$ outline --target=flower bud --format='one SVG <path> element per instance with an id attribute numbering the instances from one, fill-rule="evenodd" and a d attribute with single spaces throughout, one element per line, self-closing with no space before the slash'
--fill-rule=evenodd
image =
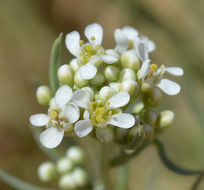
<path id="1" fill-rule="evenodd" d="M 121 128 L 117 127 L 115 130 L 115 138 L 116 140 L 121 142 L 125 141 L 126 136 L 128 132 L 128 130 L 126 129 Z"/>
<path id="2" fill-rule="evenodd" d="M 74 75 L 72 70 L 70 66 L 66 64 L 65 64 L 61 66 L 60 66 L 57 73 L 58 77 L 58 79 L 61 85 L 65 85 L 64 84 L 71 86 L 73 85 L 73 75 Z"/>
<path id="3" fill-rule="evenodd" d="M 120 91 L 125 91 L 129 93 L 131 95 L 133 95 L 134 92 L 135 94 L 138 89 L 138 85 L 137 82 L 131 79 L 127 79 L 129 80 L 126 80 L 122 82 L 120 87 Z"/>
<path id="4" fill-rule="evenodd" d="M 121 91 L 120 90 L 120 87 L 121 83 L 116 82 L 113 82 L 109 83 L 109 86 L 114 90 L 117 92 Z"/>
<path id="5" fill-rule="evenodd" d="M 119 76 L 119 68 L 111 65 L 112 66 L 107 66 L 104 71 L 105 78 L 109 81 L 112 82 L 118 80 Z"/>
<path id="6" fill-rule="evenodd" d="M 143 82 L 141 86 L 141 90 L 142 92 L 146 92 L 150 91 L 152 87 L 151 86 L 149 83 Z"/>
<path id="7" fill-rule="evenodd" d="M 90 80 L 90 83 L 93 85 L 97 86 L 101 86 L 103 84 L 105 80 L 103 74 L 99 73 L 97 73 L 94 77 L 94 78 Z"/>
<path id="8" fill-rule="evenodd" d="M 145 93 L 143 99 L 144 97 L 144 102 L 148 104 L 148 105 L 153 107 L 158 106 L 161 101 L 162 97 L 162 93 L 160 89 L 157 87 L 154 88 L 150 90 L 151 91 Z"/>
<path id="9" fill-rule="evenodd" d="M 72 174 L 67 174 L 63 176 L 62 176 L 59 181 L 59 186 L 63 189 L 73 189 L 77 188 L 77 187 L 76 183 Z"/>
<path id="10" fill-rule="evenodd" d="M 121 63 L 124 68 L 129 68 L 135 71 L 137 71 L 140 67 L 140 61 L 136 54 L 137 53 L 132 52 L 134 51 L 129 50 L 129 51 L 124 52 L 121 57 Z"/>
<path id="11" fill-rule="evenodd" d="M 100 57 L 101 56 L 96 55 L 95 56 L 91 56 L 90 60 L 89 60 L 94 66 L 98 68 L 101 64 L 103 62 Z"/>
<path id="12" fill-rule="evenodd" d="M 144 131 L 146 139 L 147 138 L 152 138 L 154 133 L 154 130 L 152 126 L 145 124 L 144 127 Z"/>
<path id="13" fill-rule="evenodd" d="M 144 139 L 145 134 L 143 126 L 142 125 L 140 126 L 135 126 L 131 128 L 128 132 L 127 139 L 129 143 L 127 147 L 125 148 L 129 150 L 134 150 L 140 146 Z"/>
<path id="14" fill-rule="evenodd" d="M 52 97 L 51 91 L 50 88 L 44 85 L 40 86 L 39 86 L 36 91 L 36 94 L 37 100 L 39 104 L 44 106 L 48 106 L 50 101 Z"/>
<path id="15" fill-rule="evenodd" d="M 77 72 L 78 71 L 80 67 L 78 63 L 77 64 L 77 59 L 75 58 L 71 60 L 69 64 L 71 68 L 74 72 Z"/>
<path id="16" fill-rule="evenodd" d="M 86 91 L 89 96 L 90 100 L 93 100 L 94 98 L 94 90 L 90 87 L 83 87 L 82 89 L 83 91 L 84 89 L 85 93 Z"/>
<path id="17" fill-rule="evenodd" d="M 146 110 L 143 116 L 145 121 L 145 122 L 153 127 L 156 123 L 158 116 L 159 115 L 155 112 L 151 110 L 147 110 L 147 112 Z"/>
<path id="18" fill-rule="evenodd" d="M 119 56 L 119 55 L 115 50 L 111 49 L 108 49 L 104 52 L 106 52 L 106 54 L 114 56 L 118 58 Z"/>
<path id="19" fill-rule="evenodd" d="M 69 158 L 65 157 L 63 158 L 61 158 L 61 159 L 57 161 L 57 168 L 58 172 L 62 174 L 70 172 L 73 168 L 74 167 L 73 163 Z"/>
<path id="20" fill-rule="evenodd" d="M 72 174 L 73 175 L 73 179 L 77 186 L 78 187 L 83 187 L 87 185 L 89 180 L 88 180 L 89 178 L 88 173 L 83 169 L 78 167 L 78 168 L 75 169 Z"/>
<path id="21" fill-rule="evenodd" d="M 123 81 L 129 79 L 136 80 L 136 76 L 134 71 L 132 69 L 126 68 L 124 69 L 120 72 L 120 81 Z"/>
<path id="22" fill-rule="evenodd" d="M 172 111 L 168 110 L 165 111 L 163 111 L 160 113 L 159 120 L 159 124 L 161 128 L 164 128 L 170 125 L 170 123 L 171 125 L 174 119 L 174 113 Z"/>
<path id="23" fill-rule="evenodd" d="M 96 137 L 102 142 L 107 144 L 108 143 L 112 142 L 114 140 L 114 136 L 113 129 L 109 127 L 99 128 L 98 126 L 96 129 Z"/>
<path id="24" fill-rule="evenodd" d="M 73 163 L 78 164 L 82 164 L 85 158 L 84 151 L 78 146 L 73 146 L 71 147 L 67 150 L 66 155 L 69 159 L 71 159 Z"/>
<path id="25" fill-rule="evenodd" d="M 81 88 L 87 85 L 88 84 L 88 80 L 82 79 L 80 75 L 79 71 L 75 73 L 74 80 L 75 85 L 76 85 Z"/>
<path id="26" fill-rule="evenodd" d="M 115 94 L 115 92 L 112 88 L 108 86 L 104 86 L 104 87 L 100 89 L 99 94 L 99 99 L 103 101 L 105 101 L 109 99 L 109 98 Z"/>
<path id="27" fill-rule="evenodd" d="M 50 182 L 54 180 L 55 180 L 56 176 L 57 178 L 57 173 L 56 168 L 54 164 L 55 163 L 49 162 L 45 162 L 41 164 L 38 168 L 38 175 L 41 181 L 46 182 Z"/>
<path id="28" fill-rule="evenodd" d="M 137 114 L 138 114 L 142 111 L 144 107 L 144 103 L 143 102 L 139 102 L 134 105 L 132 113 Z"/>

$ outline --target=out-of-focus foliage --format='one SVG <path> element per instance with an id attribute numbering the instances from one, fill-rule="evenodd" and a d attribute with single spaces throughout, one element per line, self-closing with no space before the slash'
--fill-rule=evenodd
<path id="1" fill-rule="evenodd" d="M 101 0 L 97 1 L 91 0 L 56 0 L 52 1 L 46 0 L 42 1 L 38 0 L 0 0 L 0 82 L 1 90 L 0 97 L 1 101 L 0 112 L 0 166 L 14 174 L 26 180 L 39 183 L 36 173 L 37 166 L 45 159 L 35 144 L 28 126 L 28 116 L 43 110 L 38 105 L 34 95 L 35 90 L 38 85 L 43 83 L 47 84 L 50 48 L 53 41 L 60 32 L 69 32 L 74 29 L 83 31 L 83 27 L 92 22 L 99 22 L 105 29 L 103 46 L 107 48 L 113 46 L 113 32 L 115 28 L 129 25 L 133 26 L 156 42 L 158 48 L 152 55 L 152 61 L 169 66 L 180 66 L 184 68 L 185 76 L 178 81 L 183 86 L 181 95 L 171 98 L 171 102 L 166 95 L 163 104 L 176 113 L 174 125 L 169 128 L 162 137 L 169 157 L 181 166 L 189 168 L 204 168 L 204 152 L 203 148 L 204 140 L 204 98 L 204 79 L 203 75 L 204 71 L 204 25 L 203 21 L 204 13 L 204 1 L 174 0 Z M 160 161 L 155 148 L 151 145 L 138 157 L 131 162 L 131 189 L 151 190 L 166 189 L 189 189 L 195 180 L 195 176 L 183 176 L 173 173 L 165 168 Z M 69 59 L 63 47 L 63 60 L 65 64 Z M 0 189 L 12 189 L 0 182 Z M 201 183 L 199 190 L 204 188 Z"/>

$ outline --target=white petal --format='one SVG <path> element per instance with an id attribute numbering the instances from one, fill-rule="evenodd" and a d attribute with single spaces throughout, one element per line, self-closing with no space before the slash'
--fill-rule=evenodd
<path id="1" fill-rule="evenodd" d="M 164 71 L 172 75 L 178 76 L 182 76 L 184 73 L 183 69 L 179 67 L 166 67 L 165 66 Z"/>
<path id="2" fill-rule="evenodd" d="M 144 62 L 147 58 L 148 60 L 149 55 L 148 57 L 148 49 L 147 44 L 143 41 L 139 41 L 141 42 L 137 43 L 136 48 L 139 58 Z"/>
<path id="3" fill-rule="evenodd" d="M 29 119 L 31 124 L 36 127 L 41 127 L 47 125 L 49 118 L 46 114 L 33 114 L 35 115 L 31 115 Z"/>
<path id="4" fill-rule="evenodd" d="M 114 56 L 110 55 L 101 55 L 102 60 L 106 63 L 110 64 L 114 63 L 118 61 L 118 58 Z"/>
<path id="5" fill-rule="evenodd" d="M 84 120 L 88 120 L 90 115 L 88 111 L 89 110 L 85 110 L 83 116 Z"/>
<path id="6" fill-rule="evenodd" d="M 44 146 L 51 149 L 52 148 L 54 148 L 58 146 L 61 142 L 63 138 L 64 134 L 64 130 L 59 130 L 53 127 L 46 129 L 45 131 L 40 134 L 40 141 L 42 144 Z"/>
<path id="7" fill-rule="evenodd" d="M 93 127 L 90 120 L 81 120 L 77 122 L 74 128 L 75 132 L 76 132 L 77 136 L 82 137 L 87 136 L 93 129 Z"/>
<path id="8" fill-rule="evenodd" d="M 64 115 L 68 120 L 70 123 L 74 123 L 75 122 L 79 119 L 80 113 L 79 107 L 75 104 L 73 103 L 69 103 L 65 106 L 64 111 Z"/>
<path id="9" fill-rule="evenodd" d="M 126 92 L 120 92 L 114 95 L 110 98 L 109 98 L 107 102 L 109 102 L 109 108 L 118 108 L 123 106 L 127 104 L 128 104 L 128 103 L 130 99 L 130 98 L 129 94 Z"/>
<path id="10" fill-rule="evenodd" d="M 118 29 L 117 28 L 114 32 L 114 37 L 117 45 L 116 50 L 117 50 L 121 53 L 127 49 L 129 45 L 129 40 L 127 36 L 126 36 L 122 30 Z"/>
<path id="11" fill-rule="evenodd" d="M 55 103 L 58 107 L 63 108 L 63 106 L 65 106 L 70 100 L 72 95 L 72 91 L 71 87 L 68 86 L 68 85 L 64 85 L 60 87 L 57 91 L 55 95 Z"/>
<path id="12" fill-rule="evenodd" d="M 123 26 L 122 30 L 128 38 L 130 40 L 132 40 L 138 36 L 138 32 L 135 28 L 128 26 L 124 27 Z"/>
<path id="13" fill-rule="evenodd" d="M 150 61 L 148 58 L 147 60 L 143 62 L 141 69 L 138 71 L 137 76 L 138 74 L 138 79 L 139 79 L 143 78 L 143 80 L 146 76 L 149 70 Z"/>
<path id="14" fill-rule="evenodd" d="M 180 85 L 170 80 L 166 79 L 162 79 L 157 85 L 162 91 L 169 95 L 175 95 L 179 93 L 181 88 L 180 89 Z"/>
<path id="15" fill-rule="evenodd" d="M 87 109 L 89 108 L 90 104 L 90 100 L 88 95 L 87 92 L 86 92 L 82 90 L 78 90 L 74 92 L 72 97 L 72 101 L 77 105 L 80 107 Z"/>
<path id="16" fill-rule="evenodd" d="M 78 56 L 80 52 L 80 34 L 76 31 L 74 31 L 66 35 L 65 42 L 65 44 L 67 48 L 70 52 L 72 54 L 75 56 Z"/>
<path id="17" fill-rule="evenodd" d="M 156 48 L 156 44 L 151 40 L 148 40 L 148 44 L 147 42 L 148 46 L 148 51 L 149 53 L 153 52 Z"/>
<path id="18" fill-rule="evenodd" d="M 86 79 L 84 80 L 88 80 L 94 78 L 94 76 L 95 76 L 97 72 L 97 68 L 91 63 L 90 62 L 88 63 L 83 66 L 81 66 L 79 71 L 80 73 L 81 78 Z"/>
<path id="19" fill-rule="evenodd" d="M 117 126 L 121 128 L 127 128 L 125 129 L 132 127 L 135 123 L 135 119 L 131 114 L 125 113 L 119 113 L 121 114 L 117 114 L 113 115 L 108 123 L 112 125 Z"/>
<path id="20" fill-rule="evenodd" d="M 102 41 L 103 35 L 103 28 L 101 27 L 102 26 L 96 23 L 94 23 L 89 25 L 85 28 L 85 35 L 89 41 L 94 43 L 94 45 L 98 45 L 98 44 L 100 45 Z M 93 42 L 91 39 L 93 36 L 95 39 Z"/>

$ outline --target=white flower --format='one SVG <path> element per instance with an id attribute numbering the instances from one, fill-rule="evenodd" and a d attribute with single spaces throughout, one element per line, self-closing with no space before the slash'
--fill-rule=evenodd
<path id="1" fill-rule="evenodd" d="M 149 38 L 144 36 L 140 37 L 139 38 L 139 34 L 137 30 L 132 27 L 128 26 L 127 26 L 120 29 L 116 29 L 114 33 L 114 35 L 116 43 L 117 44 L 115 49 L 120 53 L 122 54 L 123 53 L 127 50 L 129 49 L 133 49 L 135 52 L 135 53 L 140 59 L 143 62 L 149 58 L 149 53 L 155 50 L 156 46 L 154 42 L 148 39 Z"/>
<path id="2" fill-rule="evenodd" d="M 103 31 L 102 27 L 98 24 L 97 23 L 93 23 L 93 24 L 88 25 L 85 29 L 84 33 L 89 42 L 84 44 L 84 42 L 80 40 L 80 34 L 76 31 L 74 31 L 66 35 L 65 43 L 67 48 L 70 52 L 72 54 L 77 58 L 81 66 L 79 71 L 82 78 L 85 79 L 91 79 L 96 75 L 97 71 L 97 66 L 102 62 L 106 62 L 104 63 L 111 64 L 117 62 L 118 58 L 117 57 L 112 55 L 106 54 L 104 50 L 101 46 L 103 35 Z M 96 62 L 97 59 L 97 64 Z"/>
<path id="3" fill-rule="evenodd" d="M 50 148 L 54 148 L 58 146 L 61 142 L 66 131 L 68 132 L 73 129 L 72 128 L 72 124 L 76 122 L 79 119 L 80 113 L 78 106 L 70 101 L 73 93 L 71 88 L 67 85 L 63 85 L 58 89 L 54 98 L 55 104 L 53 107 L 48 110 L 48 114 L 36 114 L 31 116 L 30 118 L 30 122 L 33 126 L 38 127 L 46 126 L 46 130 L 40 134 L 40 141 L 45 147 Z"/>
<path id="4" fill-rule="evenodd" d="M 180 91 L 181 89 L 179 84 L 168 79 L 163 78 L 163 76 L 165 72 L 175 76 L 182 76 L 184 73 L 183 69 L 179 67 L 167 67 L 161 66 L 161 67 L 157 69 L 157 66 L 154 64 L 150 64 L 150 60 L 148 58 L 142 65 L 140 70 L 138 71 L 137 76 L 140 81 L 141 79 L 143 83 L 144 81 L 145 80 L 148 84 L 148 82 L 152 83 L 153 80 L 155 85 L 160 88 L 163 92 L 169 95 L 177 95 Z M 148 76 L 149 74 L 149 78 Z M 155 83 L 156 81 L 156 85 Z"/>
<path id="5" fill-rule="evenodd" d="M 122 112 L 119 108 L 124 106 L 128 104 L 130 99 L 129 93 L 125 92 L 120 92 L 116 94 L 111 97 L 106 101 L 99 101 L 91 102 L 86 92 L 82 90 L 78 90 L 73 93 L 72 101 L 80 107 L 84 108 L 85 109 L 84 114 L 84 120 L 79 120 L 76 124 L 74 129 L 76 133 L 79 137 L 83 137 L 89 134 L 93 129 L 95 127 L 103 128 L 107 126 L 108 124 L 116 126 L 122 128 L 127 128 L 125 129 L 132 127 L 135 123 L 135 119 L 131 114 L 127 113 L 122 113 Z"/>

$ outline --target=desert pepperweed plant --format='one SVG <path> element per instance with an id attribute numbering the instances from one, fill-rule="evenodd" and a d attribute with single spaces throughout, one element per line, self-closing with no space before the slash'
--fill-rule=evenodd
<path id="1" fill-rule="evenodd" d="M 166 128 L 171 125 L 174 119 L 174 112 L 168 109 L 162 110 L 159 108 L 164 93 L 171 96 L 179 94 L 181 89 L 179 84 L 168 79 L 169 74 L 176 77 L 184 75 L 183 69 L 175 66 L 169 67 L 164 64 L 159 65 L 151 61 L 151 53 L 155 50 L 156 46 L 154 42 L 147 37 L 140 35 L 138 31 L 133 27 L 127 26 L 114 30 L 115 47 L 111 49 L 106 49 L 102 46 L 103 34 L 103 28 L 97 22 L 86 26 L 84 33 L 86 39 L 81 39 L 79 32 L 75 31 L 66 34 L 64 43 L 67 49 L 67 53 L 71 54 L 72 58 L 68 64 L 61 64 L 61 52 L 63 37 L 61 33 L 54 43 L 51 52 L 49 73 L 50 75 L 50 87 L 44 85 L 37 87 L 36 96 L 39 104 L 45 106 L 47 110 L 45 113 L 39 113 L 31 115 L 29 119 L 33 131 L 40 131 L 37 136 L 36 140 L 40 142 L 41 149 L 56 161 L 47 161 L 41 164 L 38 169 L 38 174 L 41 181 L 49 183 L 56 189 L 81 190 L 79 189 L 108 190 L 128 190 L 128 161 L 136 156 L 146 147 L 152 143 L 158 148 L 158 152 L 165 166 L 175 172 L 186 175 L 203 174 L 203 171 L 191 170 L 187 170 L 178 166 L 169 160 L 167 156 L 163 145 L 159 137 Z M 45 188 L 39 188 L 28 184 L 19 180 L 14 186 L 23 189 L 43 190 Z M 118 166 L 116 185 L 109 176 L 110 168 Z M 58 153 L 62 150 L 62 146 L 67 149 L 66 156 Z M 8 178 L 8 174 L 0 173 Z"/>

